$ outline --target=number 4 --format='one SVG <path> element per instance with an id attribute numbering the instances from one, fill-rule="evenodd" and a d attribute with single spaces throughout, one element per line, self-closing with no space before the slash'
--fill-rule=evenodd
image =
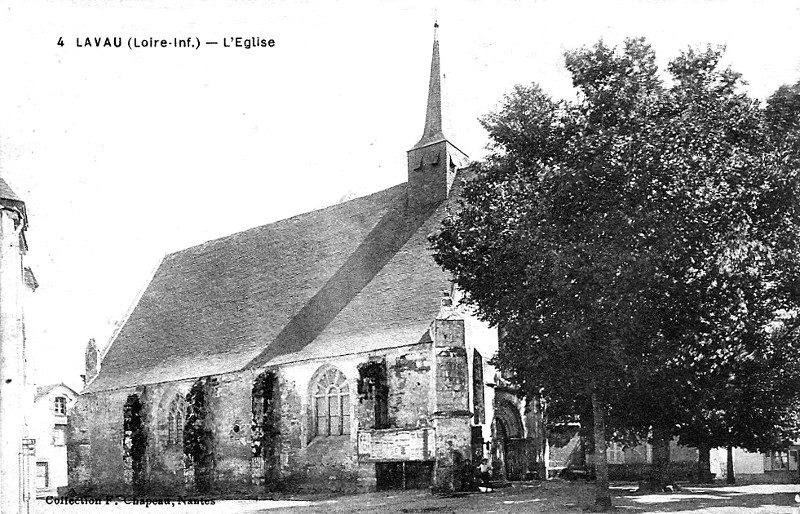
<path id="1" fill-rule="evenodd" d="M 59 37 L 58 42 L 58 46 L 64 46 L 63 37 Z"/>

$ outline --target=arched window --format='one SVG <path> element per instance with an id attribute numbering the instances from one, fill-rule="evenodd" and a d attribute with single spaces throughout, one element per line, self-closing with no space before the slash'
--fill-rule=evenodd
<path id="1" fill-rule="evenodd" d="M 173 444 L 175 436 L 175 415 L 173 412 L 169 412 L 168 416 L 167 425 L 168 434 L 167 439 L 168 444 Z"/>
<path id="2" fill-rule="evenodd" d="M 357 384 L 358 399 L 360 404 L 367 402 L 367 409 L 370 409 L 370 402 L 374 417 L 372 428 L 378 429 L 389 428 L 389 412 L 388 408 L 389 394 L 389 390 L 386 367 L 385 361 L 369 361 L 369 362 L 358 365 L 359 377 Z M 366 422 L 368 427 L 368 421 L 364 419 L 360 419 L 362 423 Z"/>
<path id="3" fill-rule="evenodd" d="M 176 428 L 176 435 L 175 440 L 176 444 L 183 444 L 183 433 L 184 425 L 183 414 L 179 410 L 176 414 L 176 422 L 175 420 Z"/>
<path id="4" fill-rule="evenodd" d="M 483 367 L 483 360 L 481 354 L 475 349 L 473 356 L 473 401 L 474 423 L 477 424 L 481 424 L 485 423 L 485 409 L 484 390 Z"/>
<path id="5" fill-rule="evenodd" d="M 316 436 L 343 435 L 350 433 L 350 405 L 349 386 L 345 377 L 340 371 L 332 368 L 327 370 L 319 376 L 313 389 L 314 421 L 314 432 Z"/>
<path id="6" fill-rule="evenodd" d="M 179 393 L 172 401 L 168 409 L 167 422 L 167 445 L 177 445 L 183 443 L 184 415 L 186 404 L 185 400 Z"/>

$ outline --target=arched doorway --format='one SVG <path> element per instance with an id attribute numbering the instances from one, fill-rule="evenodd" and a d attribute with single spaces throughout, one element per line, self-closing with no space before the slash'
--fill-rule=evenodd
<path id="1" fill-rule="evenodd" d="M 495 461 L 502 463 L 501 471 L 508 480 L 523 480 L 527 473 L 527 446 L 521 417 L 517 408 L 511 402 L 503 401 L 498 403 L 495 409 L 495 414 L 493 426 L 493 456 Z"/>

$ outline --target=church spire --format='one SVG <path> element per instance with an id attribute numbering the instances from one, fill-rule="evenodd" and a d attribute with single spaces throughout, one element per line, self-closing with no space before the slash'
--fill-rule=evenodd
<path id="1" fill-rule="evenodd" d="M 414 146 L 417 148 L 431 144 L 445 139 L 443 132 L 442 113 L 442 95 L 441 72 L 439 49 L 438 30 L 438 21 L 434 22 L 434 36 L 429 85 L 425 125 L 423 135 L 419 142 Z"/>
<path id="2" fill-rule="evenodd" d="M 442 75 L 440 64 L 438 32 L 438 22 L 434 23 L 434 37 L 425 125 L 423 135 L 417 144 L 408 151 L 408 206 L 413 210 L 427 209 L 439 203 L 448 197 L 458 169 L 466 163 L 467 156 L 446 139 L 443 130 Z"/>

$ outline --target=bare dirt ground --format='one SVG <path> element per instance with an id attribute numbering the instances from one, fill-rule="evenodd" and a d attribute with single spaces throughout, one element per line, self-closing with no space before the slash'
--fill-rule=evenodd
<path id="1" fill-rule="evenodd" d="M 432 495 L 426 491 L 396 491 L 320 499 L 305 499 L 272 501 L 216 500 L 213 505 L 187 505 L 176 502 L 166 505 L 136 505 L 119 500 L 104 501 L 98 505 L 54 505 L 38 499 L 31 507 L 31 514 L 100 512 L 161 514 L 218 513 L 257 513 L 266 514 L 289 513 L 425 513 L 583 513 L 591 505 L 594 491 L 592 484 L 556 480 L 545 482 L 531 482 L 515 483 L 513 487 L 500 489 L 487 493 L 474 493 L 452 496 Z M 800 484 L 693 487 L 687 486 L 682 491 L 673 493 L 639 495 L 634 493 L 635 485 L 618 484 L 611 488 L 617 513 L 683 513 L 800 514 L 800 504 L 795 503 L 795 495 L 800 494 Z"/>

